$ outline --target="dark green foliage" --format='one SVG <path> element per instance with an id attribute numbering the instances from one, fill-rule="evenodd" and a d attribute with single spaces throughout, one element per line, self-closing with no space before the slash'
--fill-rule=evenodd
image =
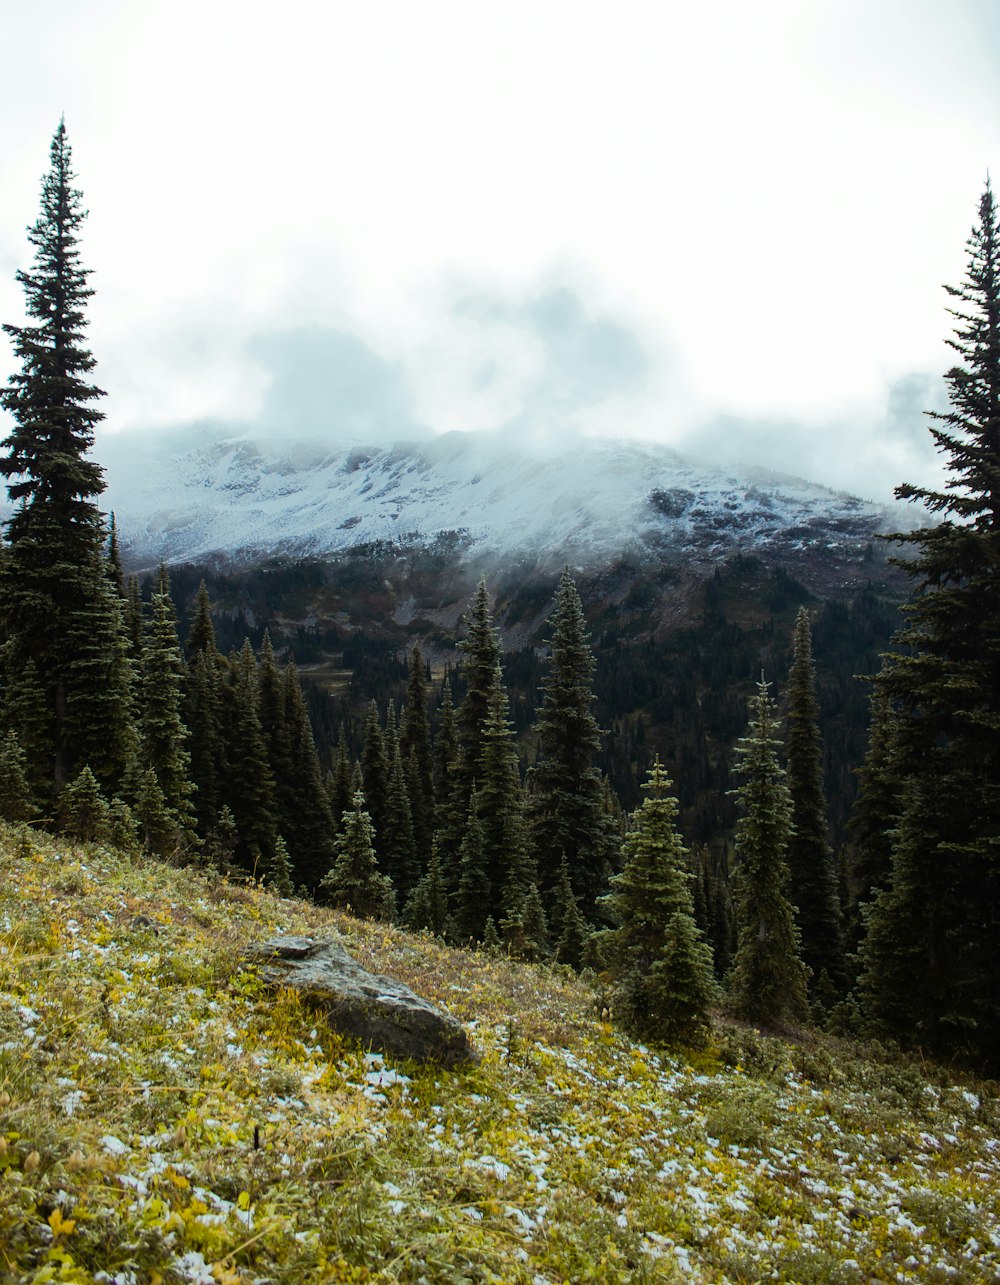
<path id="1" fill-rule="evenodd" d="M 363 776 L 365 798 L 374 829 L 376 847 L 381 856 L 382 837 L 386 827 L 390 772 L 391 767 L 386 751 L 385 740 L 380 723 L 377 705 L 373 701 L 370 705 L 365 728 L 360 762 Z"/>
<path id="2" fill-rule="evenodd" d="M 789 892 L 800 936 L 801 956 L 815 983 L 825 971 L 827 981 L 845 987 L 846 973 L 836 872 L 830 843 L 822 776 L 822 748 L 808 612 L 802 607 L 797 616 L 794 639 L 794 656 L 787 693 L 787 782 L 792 804 L 792 831 L 788 845 Z"/>
<path id="3" fill-rule="evenodd" d="M 164 803 L 178 831 L 193 836 L 196 817 L 191 801 L 194 790 L 190 777 L 190 757 L 188 749 L 188 730 L 181 717 L 182 685 L 185 671 L 177 635 L 176 619 L 165 568 L 161 567 L 157 589 L 152 598 L 152 616 L 142 653 L 139 726 L 141 743 L 140 758 L 142 767 L 154 772 Z"/>
<path id="4" fill-rule="evenodd" d="M 418 865 L 422 868 L 429 858 L 434 826 L 434 799 L 433 766 L 428 703 L 428 689 L 424 663 L 419 647 L 415 645 L 411 652 L 409 666 L 409 680 L 400 731 L 400 750 L 406 770 L 406 780 Z"/>
<path id="5" fill-rule="evenodd" d="M 335 828 L 341 830 L 343 814 L 350 809 L 354 791 L 352 787 L 352 769 L 342 728 L 333 771 L 327 776 L 326 783 L 327 795 Z"/>
<path id="6" fill-rule="evenodd" d="M 848 895 L 848 931 L 851 944 L 856 948 L 862 935 L 861 908 L 890 883 L 892 863 L 892 838 L 899 812 L 898 775 L 895 763 L 895 745 L 898 723 L 885 690 L 878 684 L 872 695 L 872 713 L 869 747 L 863 764 L 859 771 L 859 791 L 851 822 L 853 843 L 847 873 Z"/>
<path id="7" fill-rule="evenodd" d="M 462 675 L 466 685 L 466 693 L 456 713 L 456 732 L 458 751 L 452 772 L 460 782 L 458 801 L 461 812 L 466 809 L 474 781 L 478 778 L 483 749 L 484 732 L 495 674 L 500 666 L 501 654 L 499 634 L 493 623 L 486 582 L 484 577 L 480 581 L 466 617 L 466 637 L 457 644 L 463 655 Z"/>
<path id="8" fill-rule="evenodd" d="M 696 926 L 686 851 L 676 828 L 677 800 L 667 792 L 671 783 L 656 759 L 646 786 L 648 793 L 623 844 L 623 869 L 611 879 L 611 891 L 602 899 L 616 927 L 606 936 L 605 955 L 612 967 L 615 1012 L 639 1037 L 691 1045 L 701 1042 L 707 1032 L 709 1008 L 717 997 L 710 950 Z"/>
<path id="9" fill-rule="evenodd" d="M 138 827 L 136 819 L 129 805 L 117 795 L 109 804 L 108 827 L 108 842 L 121 851 L 132 857 L 138 856 L 140 851 L 138 840 Z"/>
<path id="10" fill-rule="evenodd" d="M 320 885 L 330 904 L 350 910 L 357 916 L 369 918 L 390 918 L 394 910 L 394 899 L 391 881 L 379 871 L 373 844 L 374 834 L 370 816 L 366 810 L 364 796 L 359 791 L 352 800 L 352 809 L 344 816 L 344 831 L 336 840 L 337 855 L 334 865 Z"/>
<path id="11" fill-rule="evenodd" d="M 168 805 L 154 769 L 148 766 L 141 771 L 133 788 L 134 801 L 132 810 L 140 831 L 143 849 L 147 855 L 168 858 L 177 852 L 182 836 L 175 816 Z"/>
<path id="12" fill-rule="evenodd" d="M 217 647 L 211 611 L 211 603 L 205 580 L 201 579 L 198 590 L 195 611 L 186 642 L 186 649 L 189 661 L 193 661 L 200 652 L 216 654 Z"/>
<path id="13" fill-rule="evenodd" d="M 565 964 L 577 970 L 582 967 L 592 933 L 581 911 L 572 889 L 568 865 L 565 860 L 561 863 L 559 880 L 553 895 L 553 906 L 550 922 L 552 938 L 555 944 L 554 956 L 557 963 Z"/>
<path id="14" fill-rule="evenodd" d="M 549 957 L 550 943 L 547 916 L 536 884 L 532 881 L 516 903 L 512 900 L 507 903 L 500 926 L 508 953 L 523 960 L 536 961 Z"/>
<path id="15" fill-rule="evenodd" d="M 15 732 L 9 731 L 0 741 L 0 818 L 12 822 L 28 821 L 39 814 L 34 803 L 26 769 L 26 759 Z"/>
<path id="16" fill-rule="evenodd" d="M 477 940 L 483 938 L 488 917 L 492 921 L 489 911 L 492 889 L 484 865 L 484 834 L 480 820 L 477 794 L 474 788 L 467 823 L 461 845 L 458 870 L 458 885 L 454 896 L 456 936 L 460 941 Z"/>
<path id="17" fill-rule="evenodd" d="M 226 751 L 223 725 L 225 694 L 226 662 L 216 652 L 206 649 L 194 652 L 184 679 L 183 719 L 188 731 L 188 748 L 190 759 L 190 778 L 195 788 L 193 800 L 199 834 L 206 836 L 217 818 L 227 773 Z"/>
<path id="18" fill-rule="evenodd" d="M 64 787 L 59 796 L 59 817 L 62 828 L 68 835 L 85 842 L 103 841 L 108 838 L 109 818 L 109 806 L 101 791 L 96 778 L 86 764 L 70 784 Z"/>
<path id="19" fill-rule="evenodd" d="M 453 930 L 453 924 L 451 919 L 448 892 L 439 855 L 435 849 L 432 854 L 426 871 L 414 888 L 407 901 L 403 916 L 404 923 L 413 930 L 427 930 L 440 937 L 451 937 Z"/>
<path id="20" fill-rule="evenodd" d="M 220 809 L 216 822 L 208 831 L 204 848 L 204 858 L 221 870 L 229 866 L 234 860 L 239 840 L 239 833 L 234 815 L 228 806 L 223 805 Z"/>
<path id="21" fill-rule="evenodd" d="M 24 769 L 33 797 L 39 801 L 48 800 L 51 792 L 52 778 L 53 747 L 50 736 L 50 724 L 43 691 L 34 660 L 29 658 L 16 674 L 10 672 L 8 666 L 13 664 L 13 647 L 4 647 L 4 683 L 2 713 L 4 725 L 16 735 L 24 756 Z"/>
<path id="22" fill-rule="evenodd" d="M 284 720 L 289 736 L 290 774 L 281 791 L 284 804 L 282 822 L 291 852 L 296 878 L 309 889 L 315 889 L 334 858 L 335 825 L 325 788 L 307 711 L 294 662 L 288 661 L 283 677 Z"/>
<path id="23" fill-rule="evenodd" d="M 600 730 L 591 710 L 594 698 L 591 685 L 594 666 L 581 601 L 568 569 L 561 578 L 550 623 L 553 630 L 550 659 L 544 685 L 544 698 L 535 723 L 540 753 L 532 775 L 529 820 L 531 839 L 543 889 L 555 888 L 563 856 L 567 860 L 574 891 L 588 914 L 592 913 L 612 867 L 615 838 L 612 822 L 604 807 L 602 779 L 594 763 L 600 744 Z"/>
<path id="24" fill-rule="evenodd" d="M 739 770 L 746 780 L 736 791 L 743 813 L 737 825 L 736 844 L 737 860 L 733 888 L 737 928 L 737 946 L 729 983 L 731 1005 L 738 1015 L 754 1021 L 806 1020 L 807 1012 L 807 975 L 799 955 L 799 939 L 788 897 L 787 847 L 791 831 L 792 801 L 777 756 L 777 725 L 767 683 L 761 680 L 751 707 L 750 733 L 738 743 Z"/>
<path id="25" fill-rule="evenodd" d="M 239 835 L 236 857 L 248 868 L 254 851 L 267 855 L 272 852 L 277 831 L 274 781 L 269 764 L 259 715 L 257 669 L 252 649 L 248 640 L 230 664 L 231 685 L 227 692 L 229 707 L 227 746 L 228 771 L 223 798 L 235 819 Z"/>
<path id="26" fill-rule="evenodd" d="M 896 720 L 891 766 L 901 811 L 893 835 L 889 885 L 874 901 L 865 953 L 864 989 L 870 1016 L 885 1030 L 947 1056 L 959 1052 L 1000 1068 L 1000 951 L 996 950 L 1000 914 L 1000 576 L 1000 242 L 997 208 L 988 183 L 968 245 L 967 275 L 961 287 L 947 287 L 957 328 L 950 342 L 960 361 L 946 373 L 950 410 L 932 413 L 931 433 L 949 474 L 942 492 L 906 484 L 897 488 L 897 497 L 921 502 L 942 520 L 895 537 L 912 555 L 900 563 L 916 589 L 895 642 L 900 649 L 886 656 L 877 683 L 891 703 Z"/>
<path id="27" fill-rule="evenodd" d="M 508 697 L 498 665 L 493 674 L 481 736 L 481 747 L 475 799 L 476 812 L 482 834 L 481 867 L 491 894 L 486 910 L 503 924 L 519 919 L 530 890 L 535 884 L 535 873 L 527 849 L 519 768 L 509 717 Z"/>
<path id="28" fill-rule="evenodd" d="M 407 779 L 403 764 L 400 742 L 393 727 L 387 739 L 391 748 L 391 761 L 384 817 L 384 830 L 378 845 L 381 868 L 389 875 L 400 901 L 404 903 L 421 875 L 414 839 L 414 831 L 407 788 Z"/>
<path id="29" fill-rule="evenodd" d="M 280 897 L 292 897 L 294 890 L 288 849 L 283 838 L 280 834 L 276 836 L 273 853 L 267 864 L 267 871 L 266 882 Z"/>
<path id="30" fill-rule="evenodd" d="M 33 659 L 44 699 L 47 722 L 43 740 L 54 755 L 47 774 L 58 788 L 88 759 L 105 784 L 116 784 L 127 764 L 128 695 L 116 654 L 118 619 L 111 606 L 118 601 L 105 570 L 103 522 L 95 501 L 104 488 L 100 467 L 86 456 L 93 444 L 95 426 L 103 416 L 95 405 L 103 393 L 89 379 L 96 362 L 84 343 L 86 324 L 85 307 L 92 293 L 80 261 L 78 236 L 85 214 L 74 180 L 65 128 L 61 122 L 51 145 L 49 171 L 43 182 L 40 216 L 27 235 L 36 252 L 33 270 L 16 274 L 25 292 L 27 325 L 5 325 L 20 365 L 0 397 L 13 422 L 0 463 L 16 511 L 7 523 L 8 555 L 0 560 L 0 595 L 5 629 L 13 644 L 13 660 L 18 669 Z M 36 745 L 26 746 L 32 759 Z"/>

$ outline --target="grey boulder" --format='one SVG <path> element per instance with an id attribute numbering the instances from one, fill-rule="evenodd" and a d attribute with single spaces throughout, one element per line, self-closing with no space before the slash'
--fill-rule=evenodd
<path id="1" fill-rule="evenodd" d="M 291 936 L 281 936 L 249 946 L 244 953 L 245 961 L 257 965 L 261 978 L 277 988 L 291 988 L 327 1012 L 334 1028 L 341 1034 L 360 1040 L 366 1048 L 418 1061 L 433 1061 L 448 1065 L 477 1059 L 459 1022 L 394 978 L 368 972 L 352 958 L 340 944 L 328 939 Z"/>

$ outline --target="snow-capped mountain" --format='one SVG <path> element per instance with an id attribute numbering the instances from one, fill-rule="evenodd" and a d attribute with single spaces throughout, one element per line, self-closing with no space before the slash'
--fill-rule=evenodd
<path id="1" fill-rule="evenodd" d="M 353 546 L 388 541 L 403 548 L 447 542 L 471 562 L 531 554 L 534 559 L 594 567 L 630 551 L 699 566 L 740 550 L 783 561 L 809 555 L 849 561 L 859 560 L 876 533 L 905 524 L 905 514 L 806 482 L 756 469 L 738 471 L 707 467 L 656 444 L 582 437 L 558 446 L 512 441 L 502 435 L 450 433 L 424 442 L 386 447 L 335 449 L 321 442 L 273 443 L 245 438 L 212 439 L 176 454 L 165 437 L 154 441 L 137 434 L 110 439 L 101 448 L 109 486 L 102 505 L 114 510 L 129 563 L 141 566 L 159 561 L 198 562 L 220 555 L 241 563 L 270 556 L 323 557 Z"/>

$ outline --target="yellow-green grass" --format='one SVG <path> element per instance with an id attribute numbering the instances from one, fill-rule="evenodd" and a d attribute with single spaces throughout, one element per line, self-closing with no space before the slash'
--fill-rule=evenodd
<path id="1" fill-rule="evenodd" d="M 719 1024 L 710 1050 L 685 1055 L 639 1046 L 601 1019 L 601 998 L 574 978 L 351 918 L 194 870 L 126 860 L 113 850 L 0 832 L 0 1280 L 134 1283 L 393 1281 L 421 1282 L 830 1281 L 986 1282 L 1000 1280 L 1000 1155 L 997 1086 L 911 1063 L 866 1060 L 845 1046 L 813 1042 L 807 1049 Z M 446 1070 L 381 1059 L 340 1040 L 321 1017 L 287 992 L 275 998 L 239 960 L 245 943 L 279 931 L 339 934 L 360 963 L 399 977 L 465 1022 L 483 1059 L 476 1066 Z"/>

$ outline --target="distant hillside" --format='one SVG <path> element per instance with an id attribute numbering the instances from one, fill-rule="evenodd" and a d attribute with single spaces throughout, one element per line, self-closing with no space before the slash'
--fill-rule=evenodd
<path id="1" fill-rule="evenodd" d="M 207 873 L 122 860 L 115 852 L 0 831 L 0 1280 L 135 1285 L 299 1285 L 303 1282 L 677 1282 L 992 1282 L 1000 1272 L 1000 1103 L 997 1084 L 958 1082 L 949 1072 L 915 1064 L 865 1061 L 845 1045 L 787 1043 L 720 1023 L 710 1050 L 693 1060 L 633 1044 L 601 1017 L 601 998 L 580 981 L 285 900 Z M 340 934 L 361 962 L 398 976 L 464 1021 L 483 1058 L 477 1067 L 456 1071 L 394 1064 L 343 1043 L 320 1018 L 286 996 L 274 1000 L 238 961 L 246 942 L 282 930 Z"/>
<path id="2" fill-rule="evenodd" d="M 109 483 L 104 503 L 116 512 L 128 561 L 139 566 L 225 558 L 242 566 L 273 556 L 323 558 L 359 547 L 382 546 L 404 551 L 420 550 L 496 573 L 525 558 L 550 571 L 567 563 L 591 572 L 627 557 L 645 564 L 704 570 L 741 551 L 796 570 L 799 578 L 834 583 L 854 580 L 876 533 L 914 522 L 911 510 L 874 504 L 806 482 L 757 469 L 725 470 L 701 464 L 657 444 L 581 437 L 555 445 L 491 433 L 449 433 L 424 443 L 345 450 L 324 441 L 288 442 L 213 437 L 209 432 L 195 449 L 172 446 L 169 436 L 124 435 L 101 443 Z"/>

